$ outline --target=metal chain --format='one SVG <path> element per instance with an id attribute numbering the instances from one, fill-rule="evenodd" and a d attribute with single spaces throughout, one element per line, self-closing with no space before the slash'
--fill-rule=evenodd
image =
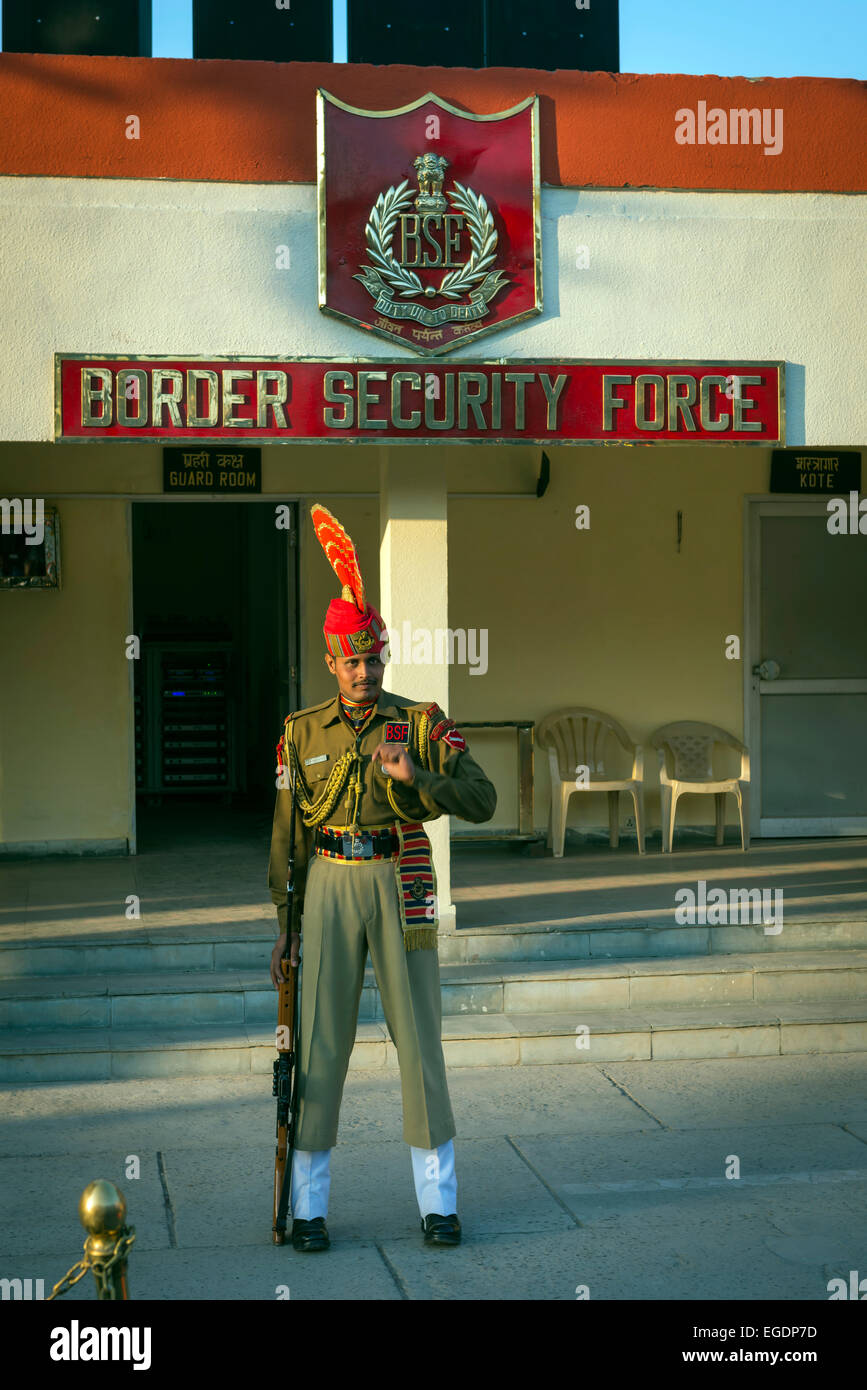
<path id="1" fill-rule="evenodd" d="M 80 1280 L 88 1271 L 89 1263 L 85 1260 L 76 1263 L 55 1285 L 45 1301 L 49 1301 L 64 1294 Z"/>
<path id="2" fill-rule="evenodd" d="M 45 1301 L 49 1301 L 64 1294 L 79 1281 L 89 1270 L 93 1271 L 97 1285 L 98 1298 L 102 1300 L 114 1300 L 116 1296 L 113 1284 L 109 1277 L 109 1273 L 118 1262 L 125 1259 L 136 1237 L 134 1226 L 122 1230 L 108 1259 L 96 1259 L 87 1253 L 87 1246 L 85 1242 L 85 1258 L 74 1265 L 69 1270 L 54 1287 L 51 1293 Z"/>
<path id="3" fill-rule="evenodd" d="M 97 1284 L 99 1298 L 109 1300 L 116 1299 L 117 1295 L 112 1281 L 109 1277 L 109 1273 L 116 1264 L 125 1258 L 135 1239 L 135 1233 L 134 1228 L 129 1228 L 129 1234 L 122 1231 L 111 1255 L 107 1260 L 94 1261 L 92 1266 Z"/>

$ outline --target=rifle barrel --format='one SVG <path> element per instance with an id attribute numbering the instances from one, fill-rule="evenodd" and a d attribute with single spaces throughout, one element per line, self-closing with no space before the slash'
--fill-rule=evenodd
<path id="1" fill-rule="evenodd" d="M 291 1172 L 297 1102 L 298 967 L 291 964 L 291 943 L 294 913 L 296 779 L 292 760 L 287 747 L 290 781 L 290 827 L 287 863 L 287 895 L 286 938 L 280 964 L 283 978 L 278 990 L 277 1058 L 274 1063 L 273 1092 L 277 1099 L 277 1121 L 274 1181 L 274 1201 L 273 1244 L 284 1245 L 291 1190 Z"/>

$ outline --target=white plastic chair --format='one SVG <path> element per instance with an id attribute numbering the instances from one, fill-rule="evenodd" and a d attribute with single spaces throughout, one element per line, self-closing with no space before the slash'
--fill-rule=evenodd
<path id="1" fill-rule="evenodd" d="M 645 853 L 644 772 L 642 747 L 635 744 L 623 727 L 607 714 L 587 706 L 554 711 L 537 726 L 536 741 L 548 751 L 551 783 L 551 804 L 547 842 L 549 848 L 553 845 L 554 857 L 563 857 L 568 802 L 572 796 L 581 792 L 607 791 L 609 804 L 609 836 L 611 848 L 619 846 L 619 793 L 626 790 L 632 796 L 639 853 Z M 611 735 L 633 759 L 631 776 L 623 780 L 607 776 L 604 748 Z M 589 780 L 578 779 L 578 768 L 588 768 Z"/>
<path id="2" fill-rule="evenodd" d="M 738 808 L 742 846 L 745 852 L 749 847 L 749 794 L 750 768 L 749 753 L 745 745 L 728 732 L 716 726 L 698 721 L 679 721 L 662 726 L 655 731 L 650 740 L 658 752 L 662 819 L 662 851 L 671 853 L 678 798 L 685 793 L 710 794 L 715 795 L 716 831 L 716 845 L 723 845 L 725 822 L 725 797 L 729 792 L 735 796 Z M 713 750 L 716 742 L 735 749 L 741 753 L 741 769 L 738 777 L 715 781 L 713 766 Z"/>

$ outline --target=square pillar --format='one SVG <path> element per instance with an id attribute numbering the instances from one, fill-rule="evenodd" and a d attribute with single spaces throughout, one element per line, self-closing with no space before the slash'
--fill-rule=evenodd
<path id="1" fill-rule="evenodd" d="M 447 660 L 436 664 L 435 632 L 448 629 L 447 496 L 444 464 L 436 461 L 436 450 L 401 446 L 380 448 L 380 608 L 391 638 L 392 655 L 383 682 L 386 689 L 415 701 L 436 702 L 448 714 L 449 676 Z M 432 845 L 441 933 L 455 931 L 455 913 L 450 890 L 450 816 L 425 824 Z M 412 635 L 419 630 L 430 632 L 431 662 L 414 660 Z"/>

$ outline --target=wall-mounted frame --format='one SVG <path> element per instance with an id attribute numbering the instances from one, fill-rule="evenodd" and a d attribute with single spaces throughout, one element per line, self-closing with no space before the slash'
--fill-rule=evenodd
<path id="1" fill-rule="evenodd" d="M 55 506 L 45 506 L 38 500 L 35 509 L 32 499 L 12 499 L 4 509 L 2 530 L 0 530 L 0 590 L 60 589 L 60 546 L 59 513 Z"/>

